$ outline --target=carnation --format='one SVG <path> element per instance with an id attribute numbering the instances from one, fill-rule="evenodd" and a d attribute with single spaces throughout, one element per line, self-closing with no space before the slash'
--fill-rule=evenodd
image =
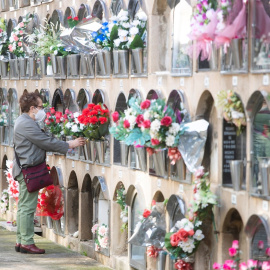
<path id="1" fill-rule="evenodd" d="M 157 133 L 159 131 L 161 124 L 159 120 L 157 119 L 155 119 L 151 124 L 151 130 L 153 133 Z"/>
<path id="2" fill-rule="evenodd" d="M 170 147 L 173 146 L 174 142 L 175 144 L 175 137 L 171 135 L 169 135 L 167 136 L 165 142 L 166 140 L 166 145 Z"/>
<path id="3" fill-rule="evenodd" d="M 175 136 L 177 135 L 177 134 L 180 130 L 180 125 L 177 123 L 172 123 L 169 129 L 169 133 Z"/>

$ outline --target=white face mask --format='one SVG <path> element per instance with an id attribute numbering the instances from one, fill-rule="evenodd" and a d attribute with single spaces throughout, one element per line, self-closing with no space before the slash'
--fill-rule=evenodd
<path id="1" fill-rule="evenodd" d="M 45 119 L 46 115 L 45 111 L 43 110 L 45 109 L 40 109 L 42 110 L 38 110 L 38 111 L 35 115 L 34 113 L 35 117 L 35 121 L 38 122 L 43 121 Z"/>

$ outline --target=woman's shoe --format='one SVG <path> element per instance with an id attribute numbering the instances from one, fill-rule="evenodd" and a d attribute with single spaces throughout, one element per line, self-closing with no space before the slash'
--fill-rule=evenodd
<path id="1" fill-rule="evenodd" d="M 21 245 L 20 250 L 21 253 L 37 254 L 44 254 L 45 252 L 45 250 L 43 249 L 39 249 L 39 248 L 34 245 L 36 244 L 31 244 L 33 245 Z"/>
<path id="2" fill-rule="evenodd" d="M 21 244 L 20 243 L 16 243 L 15 247 L 15 251 L 17 252 L 21 252 L 20 251 Z"/>

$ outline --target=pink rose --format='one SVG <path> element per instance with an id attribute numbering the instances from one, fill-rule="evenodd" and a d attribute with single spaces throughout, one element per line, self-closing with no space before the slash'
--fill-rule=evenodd
<path id="1" fill-rule="evenodd" d="M 213 269 L 220 269 L 221 267 L 222 266 L 218 263 L 214 263 L 213 265 Z"/>
<path id="2" fill-rule="evenodd" d="M 161 125 L 166 126 L 166 127 L 170 126 L 172 122 L 172 118 L 168 116 L 166 116 L 162 118 L 161 121 Z"/>
<path id="3" fill-rule="evenodd" d="M 261 240 L 259 240 L 258 245 L 258 249 L 261 250 L 264 248 L 264 242 Z"/>
<path id="4" fill-rule="evenodd" d="M 23 31 L 21 29 L 19 32 L 20 35 L 23 35 Z"/>
<path id="5" fill-rule="evenodd" d="M 54 107 L 52 107 L 50 108 L 51 114 L 55 114 L 56 111 L 55 111 Z"/>
<path id="6" fill-rule="evenodd" d="M 22 46 L 22 42 L 18 42 L 18 46 L 22 47 L 20 46 Z"/>
<path id="7" fill-rule="evenodd" d="M 229 248 L 229 254 L 232 258 L 233 257 L 237 254 L 237 249 L 233 248 Z"/>
<path id="8" fill-rule="evenodd" d="M 251 259 L 247 261 L 247 264 L 248 268 L 256 267 L 257 266 L 257 262 L 258 261 L 254 260 Z"/>
<path id="9" fill-rule="evenodd" d="M 24 23 L 22 21 L 20 24 L 19 22 L 19 27 L 24 27 Z"/>
<path id="10" fill-rule="evenodd" d="M 151 101 L 147 99 L 148 100 L 143 101 L 141 104 L 141 109 L 144 109 L 142 110 L 149 108 L 151 104 Z"/>
<path id="11" fill-rule="evenodd" d="M 232 243 L 232 248 L 237 249 L 239 249 L 239 241 L 238 240 L 234 240 Z"/>
<path id="12" fill-rule="evenodd" d="M 144 120 L 143 115 L 141 115 L 141 114 L 137 116 L 136 121 L 137 124 L 140 128 L 143 124 Z"/>
<path id="13" fill-rule="evenodd" d="M 126 128 L 126 129 L 130 127 L 130 124 L 128 120 L 125 120 L 123 123 L 124 128 Z"/>
<path id="14" fill-rule="evenodd" d="M 265 251 L 266 256 L 270 257 L 270 248 L 268 246 Z"/>
<path id="15" fill-rule="evenodd" d="M 170 242 L 173 247 L 178 246 L 179 240 L 180 242 L 180 238 L 178 234 L 179 233 L 175 233 L 171 235 L 170 238 Z"/>
<path id="16" fill-rule="evenodd" d="M 151 125 L 151 124 L 150 120 L 145 120 L 142 124 L 143 127 L 149 129 Z"/>
<path id="17" fill-rule="evenodd" d="M 247 266 L 245 262 L 241 263 L 239 265 L 239 270 L 248 270 Z"/>
<path id="18" fill-rule="evenodd" d="M 15 40 L 16 42 L 20 39 L 15 35 L 13 35 L 14 42 Z"/>
<path id="19" fill-rule="evenodd" d="M 157 139 L 151 139 L 151 140 L 152 145 L 156 146 L 154 145 L 159 145 L 160 143 L 161 142 Z"/>
<path id="20" fill-rule="evenodd" d="M 119 114 L 116 110 L 114 113 L 112 113 L 113 122 L 117 122 L 119 119 Z"/>

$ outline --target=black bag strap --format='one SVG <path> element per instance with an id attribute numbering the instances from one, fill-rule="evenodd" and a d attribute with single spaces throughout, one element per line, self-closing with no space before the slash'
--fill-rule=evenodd
<path id="1" fill-rule="evenodd" d="M 22 169 L 22 167 L 18 156 L 15 149 L 15 145 L 14 144 L 14 149 L 16 161 L 20 168 Z"/>

